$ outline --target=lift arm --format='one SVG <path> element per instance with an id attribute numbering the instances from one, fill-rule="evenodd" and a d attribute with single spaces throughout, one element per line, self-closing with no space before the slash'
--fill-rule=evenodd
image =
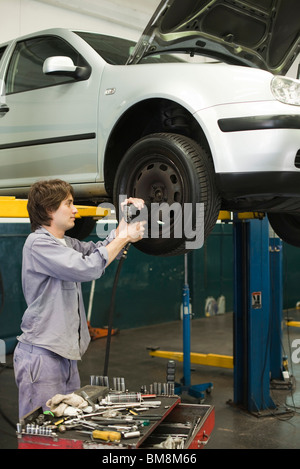
<path id="1" fill-rule="evenodd" d="M 29 217 L 27 209 L 27 199 L 17 199 L 13 196 L 0 197 L 0 218 L 27 218 Z M 93 206 L 75 205 L 78 211 L 76 218 L 88 217 L 92 217 L 100 219 L 110 214 L 110 209 L 99 207 Z"/>
<path id="2" fill-rule="evenodd" d="M 214 354 L 209 354 L 195 353 L 191 352 L 190 357 L 191 363 L 210 366 L 217 367 L 227 368 L 232 369 L 233 367 L 233 357 L 224 355 Z M 150 350 L 149 353 L 150 356 L 157 357 L 166 358 L 182 362 L 183 360 L 183 353 L 181 352 L 168 351 L 154 350 Z"/>

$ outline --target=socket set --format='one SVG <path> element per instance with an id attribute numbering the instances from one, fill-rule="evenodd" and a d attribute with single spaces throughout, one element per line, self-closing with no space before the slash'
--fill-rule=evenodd
<path id="1" fill-rule="evenodd" d="M 173 396 L 175 395 L 175 380 L 176 362 L 173 360 L 169 360 L 167 364 L 166 378 L 166 382 L 160 383 L 162 382 L 154 382 L 154 383 L 150 385 L 150 393 L 153 393 L 158 395 Z"/>
<path id="2" fill-rule="evenodd" d="M 123 377 L 114 377 L 113 380 L 113 387 L 112 389 L 116 391 L 124 392 L 126 391 L 125 380 Z"/>
<path id="3" fill-rule="evenodd" d="M 90 384 L 93 386 L 105 386 L 109 388 L 109 379 L 107 376 L 91 375 L 90 378 Z"/>
<path id="4" fill-rule="evenodd" d="M 42 426 L 34 424 L 26 424 L 25 429 L 22 429 L 22 426 L 19 424 L 17 424 L 17 432 L 18 434 L 22 433 L 34 435 L 45 436 L 57 436 L 57 433 L 54 431 L 52 426 L 50 427 Z M 57 428 L 54 429 L 57 430 Z"/>
<path id="5" fill-rule="evenodd" d="M 155 382 L 149 385 L 149 393 L 152 394 L 169 396 L 173 396 L 175 393 L 175 383 L 173 382 L 165 382 L 163 383 L 159 382 Z"/>
<path id="6" fill-rule="evenodd" d="M 107 376 L 95 375 L 91 375 L 90 378 L 90 383 L 91 385 L 100 386 L 105 386 L 109 388 L 110 388 L 109 382 L 109 378 Z M 113 386 L 111 389 L 115 391 L 125 392 L 126 390 L 125 380 L 124 377 L 113 377 Z"/>

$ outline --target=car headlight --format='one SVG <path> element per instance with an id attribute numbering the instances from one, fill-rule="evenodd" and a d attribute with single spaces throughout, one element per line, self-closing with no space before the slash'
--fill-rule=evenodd
<path id="1" fill-rule="evenodd" d="M 300 80 L 290 78 L 282 76 L 275 76 L 271 82 L 271 89 L 273 94 L 276 99 L 284 103 L 294 105 L 300 105 Z"/>

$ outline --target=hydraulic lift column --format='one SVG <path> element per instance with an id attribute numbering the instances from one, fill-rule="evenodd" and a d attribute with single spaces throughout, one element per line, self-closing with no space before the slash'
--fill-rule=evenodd
<path id="1" fill-rule="evenodd" d="M 281 287 L 280 272 L 281 258 L 276 259 L 276 269 L 271 271 L 277 275 L 271 281 L 269 226 L 268 220 L 265 216 L 263 219 L 235 220 L 234 225 L 234 279 L 235 283 L 234 306 L 234 402 L 251 412 L 259 412 L 266 409 L 272 409 L 276 407 L 270 396 L 270 377 L 280 378 L 282 361 L 280 331 L 282 307 L 281 302 Z M 281 246 L 277 245 L 277 253 L 281 254 Z M 271 284 L 275 281 L 277 286 L 271 289 Z M 275 303 L 278 311 L 272 311 Z"/>

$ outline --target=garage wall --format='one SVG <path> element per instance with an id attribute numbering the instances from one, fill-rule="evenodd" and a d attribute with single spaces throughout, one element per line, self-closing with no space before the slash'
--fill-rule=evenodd
<path id="1" fill-rule="evenodd" d="M 0 0 L 0 15 L 1 19 L 0 36 L 0 44 L 15 37 L 44 29 L 56 27 L 61 27 L 92 30 L 96 32 L 108 33 L 114 35 L 120 35 L 129 39 L 138 39 L 141 33 L 151 17 L 155 9 L 159 3 L 159 0 L 83 0 Z"/>

